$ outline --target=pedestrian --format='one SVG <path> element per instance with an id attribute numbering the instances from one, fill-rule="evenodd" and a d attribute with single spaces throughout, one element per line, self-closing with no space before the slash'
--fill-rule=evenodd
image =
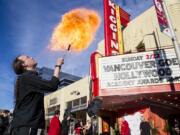
<path id="1" fill-rule="evenodd" d="M 145 120 L 146 119 L 142 117 L 142 119 L 140 120 L 142 120 L 140 124 L 140 131 L 141 131 L 140 135 L 152 135 L 152 129 L 150 125 L 150 124 L 147 119 Z"/>
<path id="2" fill-rule="evenodd" d="M 62 122 L 61 126 L 62 125 L 61 135 L 68 135 L 69 133 L 70 125 L 71 117 L 71 113 L 69 109 L 66 109 L 64 115 Z"/>
<path id="3" fill-rule="evenodd" d="M 130 130 L 128 122 L 126 121 L 124 117 L 122 117 L 118 119 L 118 120 L 119 127 L 120 135 L 130 135 Z"/>
<path id="4" fill-rule="evenodd" d="M 92 122 L 91 126 L 92 130 L 91 128 L 92 132 L 92 135 L 98 135 L 98 125 L 97 116 L 93 116 L 92 119 L 91 123 Z"/>
<path id="5" fill-rule="evenodd" d="M 85 126 L 84 127 L 85 132 L 84 130 L 85 133 L 83 134 L 87 135 L 91 135 L 93 133 L 90 131 L 91 125 L 91 121 L 89 120 L 88 119 Z"/>
<path id="6" fill-rule="evenodd" d="M 10 113 L 9 112 L 11 111 L 7 110 L 3 110 L 0 115 L 0 135 L 8 135 L 9 133 L 8 134 L 9 124 L 9 115 Z"/>
<path id="7" fill-rule="evenodd" d="M 59 110 L 55 110 L 54 116 L 53 117 L 50 122 L 50 124 L 48 130 L 48 135 L 61 135 L 61 124 L 59 119 L 60 111 Z"/>
<path id="8" fill-rule="evenodd" d="M 0 135 L 3 135 L 5 131 L 4 117 L 3 112 L 0 112 Z"/>
<path id="9" fill-rule="evenodd" d="M 39 135 L 43 134 L 45 126 L 44 105 L 44 93 L 47 92 L 52 92 L 56 90 L 57 90 L 59 83 L 59 77 L 61 66 L 64 62 L 62 58 L 58 58 L 55 66 L 53 75 L 51 80 L 45 80 L 38 76 L 38 74 L 36 70 L 37 64 L 37 62 L 31 57 L 25 55 L 21 55 L 17 57 L 16 57 L 14 61 L 13 62 L 13 69 L 17 76 L 14 93 L 15 97 L 15 108 L 14 108 L 12 124 L 11 123 L 12 128 L 11 135 Z"/>
<path id="10" fill-rule="evenodd" d="M 180 135 L 180 124 L 178 120 L 178 119 L 175 118 L 174 121 L 173 131 L 175 135 Z"/>
<path id="11" fill-rule="evenodd" d="M 81 120 L 77 120 L 77 122 L 75 124 L 75 135 L 83 135 L 83 124 Z"/>

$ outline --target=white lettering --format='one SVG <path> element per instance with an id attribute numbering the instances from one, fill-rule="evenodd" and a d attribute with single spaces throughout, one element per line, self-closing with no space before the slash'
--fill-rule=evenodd
<path id="1" fill-rule="evenodd" d="M 114 9 L 116 9 L 116 5 L 110 0 L 109 1 L 110 11 L 111 15 L 109 16 L 110 24 L 109 26 L 112 34 L 111 44 L 110 42 L 111 46 L 111 53 L 114 54 L 118 54 L 119 50 L 117 49 L 119 48 L 117 40 L 117 21 L 115 15 L 116 10 Z"/>
<path id="2" fill-rule="evenodd" d="M 115 10 L 111 8 L 111 14 L 114 15 L 115 15 Z"/>
<path id="3" fill-rule="evenodd" d="M 111 6 L 114 10 L 115 8 L 115 4 L 110 0 L 109 1 L 109 6 Z"/>
<path id="4" fill-rule="evenodd" d="M 113 39 L 116 40 L 116 33 L 114 31 L 112 34 Z"/>
<path id="5" fill-rule="evenodd" d="M 111 15 L 109 18 L 112 23 L 116 24 L 117 22 L 116 23 L 116 18 L 115 17 Z"/>
<path id="6" fill-rule="evenodd" d="M 115 24 L 112 23 L 111 22 L 110 27 L 113 32 L 117 32 L 117 28 Z"/>
<path id="7" fill-rule="evenodd" d="M 118 43 L 116 41 L 112 40 L 111 41 L 111 47 L 117 50 L 118 50 Z"/>
<path id="8" fill-rule="evenodd" d="M 160 2 L 156 0 L 155 0 L 155 4 L 157 8 L 160 12 L 163 12 L 163 10 Z"/>

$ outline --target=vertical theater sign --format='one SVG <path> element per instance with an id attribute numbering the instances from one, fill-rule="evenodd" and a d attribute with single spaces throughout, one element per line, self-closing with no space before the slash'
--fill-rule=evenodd
<path id="1" fill-rule="evenodd" d="M 122 9 L 120 7 L 110 0 L 104 0 L 104 20 L 105 38 L 105 55 L 108 56 L 120 54 L 123 54 L 124 52 L 123 42 L 122 37 L 122 32 L 121 30 L 122 26 L 126 26 L 129 21 L 129 14 Z"/>
<path id="2" fill-rule="evenodd" d="M 110 56 L 119 54 L 123 54 L 124 52 L 123 42 L 122 37 L 122 27 L 126 27 L 128 22 L 130 21 L 130 15 L 125 11 L 113 2 L 110 0 L 104 0 L 104 21 L 105 39 L 105 56 Z M 96 63 L 98 63 L 98 59 L 103 56 L 100 53 L 96 52 L 95 52 L 91 54 L 91 61 L 90 59 L 91 65 L 91 70 L 92 88 L 93 96 L 98 96 L 99 94 L 99 79 L 98 66 L 100 66 Z"/>

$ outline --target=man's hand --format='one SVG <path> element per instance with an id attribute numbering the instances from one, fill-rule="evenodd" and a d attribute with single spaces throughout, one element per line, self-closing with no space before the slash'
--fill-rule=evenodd
<path id="1" fill-rule="evenodd" d="M 58 78 L 59 78 L 59 74 L 61 69 L 61 65 L 64 64 L 64 59 L 62 58 L 58 58 L 56 62 L 55 69 L 54 70 L 54 74 L 53 75 Z"/>
<path id="2" fill-rule="evenodd" d="M 56 65 L 62 66 L 60 65 L 64 64 L 64 59 L 62 58 L 58 58 L 56 62 Z"/>

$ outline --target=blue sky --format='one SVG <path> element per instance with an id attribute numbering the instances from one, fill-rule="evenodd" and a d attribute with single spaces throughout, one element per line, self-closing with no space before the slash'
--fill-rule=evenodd
<path id="1" fill-rule="evenodd" d="M 96 50 L 98 42 L 104 38 L 103 9 L 103 0 L 0 0 L 0 73 L 0 109 L 13 109 L 13 94 L 15 75 L 12 70 L 11 65 L 12 61 L 17 55 L 22 54 L 26 54 L 31 56 L 37 60 L 39 67 L 45 66 L 53 69 L 55 62 L 57 58 L 62 56 L 64 52 L 50 52 L 47 48 L 53 31 L 55 26 L 59 23 L 62 15 L 72 9 L 82 7 L 92 9 L 97 11 L 101 17 L 102 21 L 94 39 L 89 48 L 84 51 L 80 53 L 70 53 L 66 56 L 65 63 L 62 69 L 65 72 L 72 73 L 79 76 L 84 76 L 89 74 L 89 58 L 91 53 Z M 131 20 L 147 9 L 152 6 L 153 3 L 152 0 L 113 0 L 131 14 Z"/>

